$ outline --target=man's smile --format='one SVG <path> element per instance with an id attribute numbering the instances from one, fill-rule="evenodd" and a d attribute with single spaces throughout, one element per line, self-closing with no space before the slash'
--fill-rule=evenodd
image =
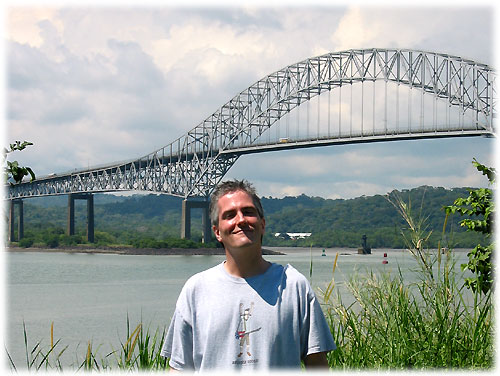
<path id="1" fill-rule="evenodd" d="M 243 234 L 246 235 L 254 232 L 254 230 L 249 228 L 247 229 L 241 229 L 233 231 L 234 236 L 235 235 L 239 234 Z"/>

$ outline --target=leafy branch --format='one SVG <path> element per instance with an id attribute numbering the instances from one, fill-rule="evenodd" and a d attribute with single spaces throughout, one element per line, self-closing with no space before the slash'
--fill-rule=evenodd
<path id="1" fill-rule="evenodd" d="M 459 224 L 471 231 L 482 233 L 491 236 L 492 231 L 494 224 L 494 214 L 495 208 L 492 189 L 488 188 L 482 188 L 474 190 L 469 189 L 469 196 L 465 198 L 460 198 L 456 199 L 453 205 L 445 207 L 446 213 L 448 214 L 456 212 L 463 216 L 468 216 L 473 218 L 465 218 Z M 493 243 L 486 246 L 479 244 L 468 253 L 469 260 L 467 264 L 461 264 L 462 270 L 470 270 L 475 276 L 471 278 L 467 278 L 465 282 L 466 286 L 474 291 L 480 291 L 486 294 L 490 290 L 493 283 L 492 263 Z M 482 174 L 487 176 L 490 186 L 494 184 L 496 172 L 494 168 L 490 168 L 480 164 L 475 158 L 472 163 Z"/>
<path id="2" fill-rule="evenodd" d="M 17 184 L 23 181 L 24 177 L 29 175 L 31 177 L 30 181 L 35 180 L 35 175 L 33 171 L 30 167 L 24 166 L 19 165 L 18 161 L 10 161 L 6 160 L 9 153 L 16 151 L 20 151 L 24 150 L 28 146 L 34 145 L 33 143 L 26 141 L 14 141 L 16 142 L 9 145 L 9 149 L 4 148 L 3 153 L 3 157 L 6 162 L 6 166 L 4 168 L 5 177 L 5 181 L 12 185 Z"/>

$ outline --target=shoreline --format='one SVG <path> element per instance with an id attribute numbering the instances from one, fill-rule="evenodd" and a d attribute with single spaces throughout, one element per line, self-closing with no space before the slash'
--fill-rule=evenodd
<path id="1" fill-rule="evenodd" d="M 25 248 L 13 246 L 4 247 L 7 252 L 18 253 L 37 252 L 79 254 L 106 254 L 129 255 L 183 255 L 187 256 L 194 255 L 205 255 L 209 256 L 214 255 L 225 255 L 225 248 L 144 248 L 122 247 L 94 247 L 90 246 L 74 247 L 59 247 L 53 248 L 31 247 Z M 285 255 L 285 253 L 262 248 L 263 255 Z"/>

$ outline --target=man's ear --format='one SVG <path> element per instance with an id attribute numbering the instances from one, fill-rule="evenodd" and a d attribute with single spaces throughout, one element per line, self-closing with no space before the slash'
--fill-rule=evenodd
<path id="1" fill-rule="evenodd" d="M 218 241 L 221 242 L 222 240 L 222 238 L 220 236 L 220 232 L 218 228 L 218 226 L 214 225 L 213 224 L 212 228 L 215 236 Z"/>

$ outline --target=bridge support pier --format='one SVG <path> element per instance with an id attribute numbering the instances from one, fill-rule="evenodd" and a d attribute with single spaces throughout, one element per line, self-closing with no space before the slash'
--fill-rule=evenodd
<path id="1" fill-rule="evenodd" d="M 93 243 L 95 239 L 94 234 L 94 204 L 93 195 L 90 193 L 82 193 L 74 194 L 68 194 L 68 213 L 67 230 L 67 234 L 71 236 L 75 234 L 75 223 L 74 214 L 75 210 L 74 207 L 76 199 L 85 200 L 87 201 L 87 241 Z"/>
<path id="2" fill-rule="evenodd" d="M 14 200 L 10 200 L 9 223 L 9 227 L 8 242 L 16 241 L 14 240 L 20 241 L 24 236 L 24 222 L 23 203 L 23 199 L 18 199 Z M 17 239 L 16 239 L 15 234 L 15 208 L 16 204 L 18 206 L 19 212 L 18 226 Z"/>
<path id="3" fill-rule="evenodd" d="M 190 239 L 191 235 L 191 208 L 199 208 L 203 209 L 202 220 L 202 243 L 206 243 L 210 241 L 211 237 L 211 226 L 209 214 L 209 201 L 191 201 L 186 199 L 182 201 L 181 236 L 182 239 Z"/>

